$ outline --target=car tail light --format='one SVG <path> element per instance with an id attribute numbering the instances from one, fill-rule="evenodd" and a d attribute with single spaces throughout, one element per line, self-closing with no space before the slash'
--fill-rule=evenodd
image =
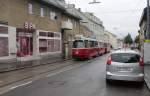
<path id="1" fill-rule="evenodd" d="M 107 61 L 107 65 L 111 65 L 112 61 L 112 58 L 110 56 Z"/>
<path id="2" fill-rule="evenodd" d="M 140 66 L 143 67 L 144 67 L 144 60 L 141 56 L 139 63 Z"/>

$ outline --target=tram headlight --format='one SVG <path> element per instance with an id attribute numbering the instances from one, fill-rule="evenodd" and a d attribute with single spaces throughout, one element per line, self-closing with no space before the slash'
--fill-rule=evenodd
<path id="1" fill-rule="evenodd" d="M 79 54 L 78 50 L 77 52 L 76 50 L 75 54 Z"/>

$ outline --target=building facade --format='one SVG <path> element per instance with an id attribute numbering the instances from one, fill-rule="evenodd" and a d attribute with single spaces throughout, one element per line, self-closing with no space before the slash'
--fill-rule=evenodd
<path id="1" fill-rule="evenodd" d="M 144 41 L 146 36 L 147 26 L 147 21 L 146 12 L 146 8 L 145 8 L 141 17 L 140 23 L 139 24 L 140 30 L 139 30 L 140 44 L 141 48 L 140 49 L 143 54 L 144 57 Z"/>
<path id="2" fill-rule="evenodd" d="M 90 37 L 96 39 L 100 42 L 104 42 L 105 40 L 104 41 L 105 37 L 104 39 L 105 31 L 104 32 L 105 29 L 103 25 L 103 22 L 97 17 L 92 13 L 86 12 L 84 13 L 85 15 L 88 19 L 89 21 L 90 19 L 90 21 L 87 26 L 93 33 L 92 37 Z"/>
<path id="3" fill-rule="evenodd" d="M 81 35 L 88 38 L 92 35 L 93 35 L 93 34 L 89 27 L 88 28 L 88 24 L 90 21 L 81 10 L 79 7 L 79 9 L 75 8 L 75 5 L 73 4 L 69 4 L 68 7 L 68 11 L 71 12 L 72 12 L 72 14 L 76 15 L 81 18 L 79 24 L 79 33 L 75 35 Z"/>
<path id="4" fill-rule="evenodd" d="M 123 39 L 119 38 L 118 38 L 117 41 L 117 48 L 123 48 L 123 42 L 124 44 Z"/>
<path id="5" fill-rule="evenodd" d="M 149 53 L 150 45 L 150 41 L 148 37 L 147 39 L 148 34 L 147 27 L 147 8 L 144 8 L 141 18 L 139 24 L 140 29 L 139 33 L 140 39 L 141 52 L 144 58 L 144 63 L 146 64 L 150 64 L 150 51 Z"/>
<path id="6" fill-rule="evenodd" d="M 3 65 L 7 63 L 8 65 L 8 61 L 10 62 L 9 67 L 10 68 L 15 68 L 23 66 L 27 64 L 23 62 L 30 61 L 43 60 L 45 64 L 46 63 L 54 62 L 55 60 L 59 60 L 67 53 L 63 53 L 65 48 L 66 52 L 70 49 L 67 50 L 68 46 L 66 41 L 69 41 L 71 37 L 70 35 L 78 33 L 79 27 L 75 27 L 75 23 L 78 26 L 79 18 L 67 12 L 65 6 L 65 1 L 63 0 L 10 0 L 1 0 L 0 3 L 0 12 L 4 14 L 0 14 L 0 50 L 1 52 L 0 57 L 0 61 Z M 71 22 L 69 21 L 70 19 L 75 21 L 76 22 Z M 39 63 L 35 62 L 35 64 L 42 64 L 40 63 Z M 22 63 L 21 64 L 17 62 L 22 62 Z M 65 36 L 70 36 L 66 38 Z M 34 64 L 28 63 L 30 65 Z M 4 68 L 2 69 L 6 69 L 8 68 Z M 68 32 L 65 31 L 70 31 Z"/>
<path id="7" fill-rule="evenodd" d="M 117 49 L 118 47 L 118 41 L 117 36 L 112 33 L 108 31 L 107 30 L 105 34 L 109 35 L 108 36 L 109 41 L 108 39 L 109 43 L 109 45 L 110 43 L 113 49 Z"/>
<path id="8" fill-rule="evenodd" d="M 64 54 L 63 58 L 64 57 L 66 59 L 72 58 L 72 47 L 75 35 L 80 34 L 80 20 L 81 18 L 77 15 L 72 12 L 72 10 L 71 12 L 67 6 L 66 11 L 62 16 L 62 22 L 66 23 L 67 26 L 66 27 L 62 29 L 62 34 L 63 42 L 62 46 L 63 45 L 62 49 L 63 47 L 63 51 L 62 51 Z"/>

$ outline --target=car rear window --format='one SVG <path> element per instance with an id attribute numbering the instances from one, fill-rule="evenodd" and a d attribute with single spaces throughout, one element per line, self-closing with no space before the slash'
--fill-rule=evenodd
<path id="1" fill-rule="evenodd" d="M 125 53 L 114 53 L 116 54 L 112 54 L 111 57 L 113 62 L 117 62 L 126 63 L 135 63 L 139 62 L 140 57 L 141 56 L 137 54 Z"/>

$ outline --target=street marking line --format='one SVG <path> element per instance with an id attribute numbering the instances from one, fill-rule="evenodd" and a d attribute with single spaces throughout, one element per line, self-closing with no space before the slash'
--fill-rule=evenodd
<path id="1" fill-rule="evenodd" d="M 27 85 L 33 82 L 34 81 L 30 81 L 26 83 L 25 83 L 15 86 L 11 87 L 10 90 L 16 89 L 16 88 Z"/>

